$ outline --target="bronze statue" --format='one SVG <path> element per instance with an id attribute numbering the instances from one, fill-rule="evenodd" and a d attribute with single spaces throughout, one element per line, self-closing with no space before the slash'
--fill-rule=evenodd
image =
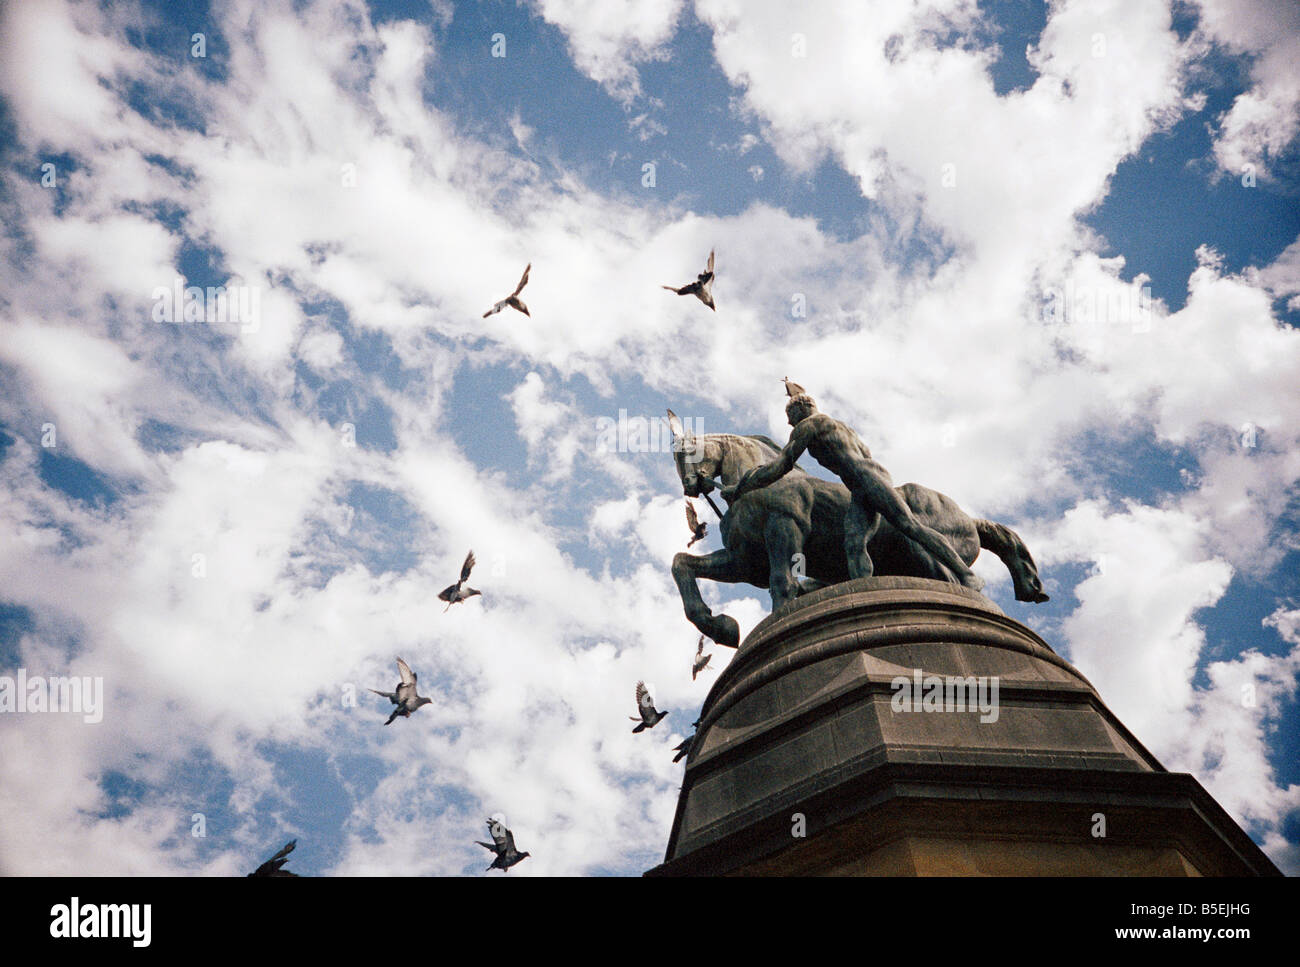
<path id="1" fill-rule="evenodd" d="M 793 428 L 788 444 L 774 461 L 746 472 L 730 494 L 724 488 L 723 497 L 731 502 L 775 482 L 794 468 L 796 460 L 806 451 L 843 481 L 850 491 L 851 499 L 844 524 L 844 548 L 850 578 L 871 577 L 875 570 L 866 546 L 883 521 L 917 544 L 951 572 L 959 583 L 976 591 L 983 589 L 983 581 L 974 574 L 945 537 L 918 519 L 896 489 L 887 470 L 873 459 L 867 446 L 849 426 L 819 411 L 812 397 L 787 379 L 787 419 Z"/>
<path id="2" fill-rule="evenodd" d="M 712 491 L 719 488 L 729 504 L 718 525 L 724 548 L 705 555 L 677 553 L 671 567 L 688 618 L 697 629 L 719 644 L 738 647 L 740 626 L 728 614 L 714 615 L 699 593 L 698 578 L 769 588 L 774 611 L 800 593 L 850 578 L 845 549 L 845 524 L 852 498 L 847 486 L 811 476 L 796 464 L 772 483 L 737 496 L 735 489 L 748 472 L 781 459 L 782 447 L 766 436 L 726 434 L 687 435 L 681 421 L 669 410 L 669 423 L 674 435 L 674 458 L 685 496 L 709 499 Z M 1018 601 L 1047 601 L 1030 553 L 1016 533 L 999 523 L 971 518 L 947 495 L 910 482 L 895 489 L 899 497 L 918 520 L 943 537 L 967 567 L 983 548 L 994 552 L 1010 570 Z M 953 572 L 883 519 L 866 539 L 866 553 L 875 575 L 894 575 L 958 581 Z"/>

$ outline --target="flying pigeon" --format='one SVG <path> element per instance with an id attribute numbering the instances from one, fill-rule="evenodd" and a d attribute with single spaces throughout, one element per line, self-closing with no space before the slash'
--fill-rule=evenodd
<path id="1" fill-rule="evenodd" d="M 673 757 L 674 764 L 690 754 L 696 736 L 694 733 L 687 737 L 678 745 L 674 747 L 674 751 L 679 753 Z"/>
<path id="2" fill-rule="evenodd" d="M 513 833 L 500 821 L 494 817 L 486 820 L 493 843 L 479 841 L 475 841 L 480 845 L 494 851 L 497 855 L 493 862 L 487 869 L 499 868 L 505 873 L 512 866 L 530 856 L 529 852 L 520 852 L 516 849 Z"/>
<path id="3" fill-rule="evenodd" d="M 791 381 L 787 376 L 783 378 L 788 398 L 793 398 L 797 396 L 806 395 L 806 390 L 798 384 Z"/>
<path id="4" fill-rule="evenodd" d="M 699 521 L 698 516 L 692 503 L 688 497 L 686 500 L 686 514 L 688 526 L 693 535 L 687 546 L 689 548 L 698 541 L 704 538 L 708 525 Z"/>
<path id="5" fill-rule="evenodd" d="M 268 860 L 262 864 L 253 872 L 247 875 L 251 877 L 297 877 L 300 875 L 281 868 L 287 863 L 287 856 L 296 848 L 296 839 L 290 841 Z"/>
<path id="6" fill-rule="evenodd" d="M 531 264 L 529 262 L 514 292 L 509 296 L 495 303 L 493 307 L 483 314 L 484 318 L 499 312 L 508 306 L 514 308 L 527 316 L 531 315 L 526 305 L 518 298 L 519 294 L 528 282 Z"/>
<path id="7" fill-rule="evenodd" d="M 696 281 L 680 287 L 666 285 L 662 287 L 681 295 L 694 295 L 702 302 L 712 310 L 717 311 L 711 293 L 711 287 L 714 277 L 714 252 L 711 250 L 708 260 L 706 271 L 698 275 Z"/>
<path id="8" fill-rule="evenodd" d="M 462 587 L 477 562 L 471 549 L 462 566 L 460 578 L 456 583 L 445 588 L 439 595 L 440 599 L 448 602 L 445 612 L 454 604 L 465 600 L 476 595 L 481 595 L 481 591 L 468 587 Z"/>
<path id="9" fill-rule="evenodd" d="M 692 674 L 692 680 L 694 681 L 699 672 L 704 671 L 712 657 L 712 653 L 704 655 L 705 640 L 705 636 L 701 634 L 697 647 L 697 651 L 693 659 Z"/>
<path id="10" fill-rule="evenodd" d="M 668 710 L 660 712 L 655 709 L 653 699 L 648 689 L 643 681 L 638 681 L 636 688 L 636 698 L 640 715 L 628 717 L 632 720 L 641 722 L 631 731 L 638 733 L 652 727 L 669 714 Z"/>
<path id="11" fill-rule="evenodd" d="M 400 671 L 401 679 L 394 692 L 385 692 L 373 689 L 368 690 L 387 698 L 397 706 L 385 723 L 387 726 L 398 716 L 408 717 L 424 705 L 432 703 L 432 698 L 418 696 L 416 689 L 417 676 L 399 656 L 396 660 Z"/>

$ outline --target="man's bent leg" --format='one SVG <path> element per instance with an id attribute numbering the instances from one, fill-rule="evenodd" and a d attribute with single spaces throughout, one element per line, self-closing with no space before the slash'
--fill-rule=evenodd
<path id="1" fill-rule="evenodd" d="M 871 496 L 873 506 L 902 534 L 918 544 L 955 574 L 963 585 L 974 590 L 981 591 L 985 584 L 966 564 L 943 535 L 929 527 L 918 519 L 894 488 L 883 485 L 874 487 Z"/>

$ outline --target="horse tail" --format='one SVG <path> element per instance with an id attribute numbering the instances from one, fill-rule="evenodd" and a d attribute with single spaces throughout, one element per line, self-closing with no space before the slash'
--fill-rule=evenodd
<path id="1" fill-rule="evenodd" d="M 981 547 L 994 553 L 1007 567 L 1012 577 L 1016 600 L 1040 603 L 1049 600 L 1043 589 L 1036 565 L 1026 545 L 1014 531 L 1004 525 L 984 519 L 974 519 Z"/>

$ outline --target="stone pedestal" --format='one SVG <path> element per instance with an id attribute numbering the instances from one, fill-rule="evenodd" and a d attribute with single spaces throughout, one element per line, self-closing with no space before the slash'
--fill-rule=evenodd
<path id="1" fill-rule="evenodd" d="M 1007 617 L 984 596 L 952 584 L 919 579 L 886 577 L 849 581 L 801 597 L 757 625 L 708 694 L 682 788 L 664 863 L 646 875 L 1280 875 L 1276 867 L 1190 775 L 1169 773 L 1112 714 L 1086 679 L 1028 628 Z"/>

